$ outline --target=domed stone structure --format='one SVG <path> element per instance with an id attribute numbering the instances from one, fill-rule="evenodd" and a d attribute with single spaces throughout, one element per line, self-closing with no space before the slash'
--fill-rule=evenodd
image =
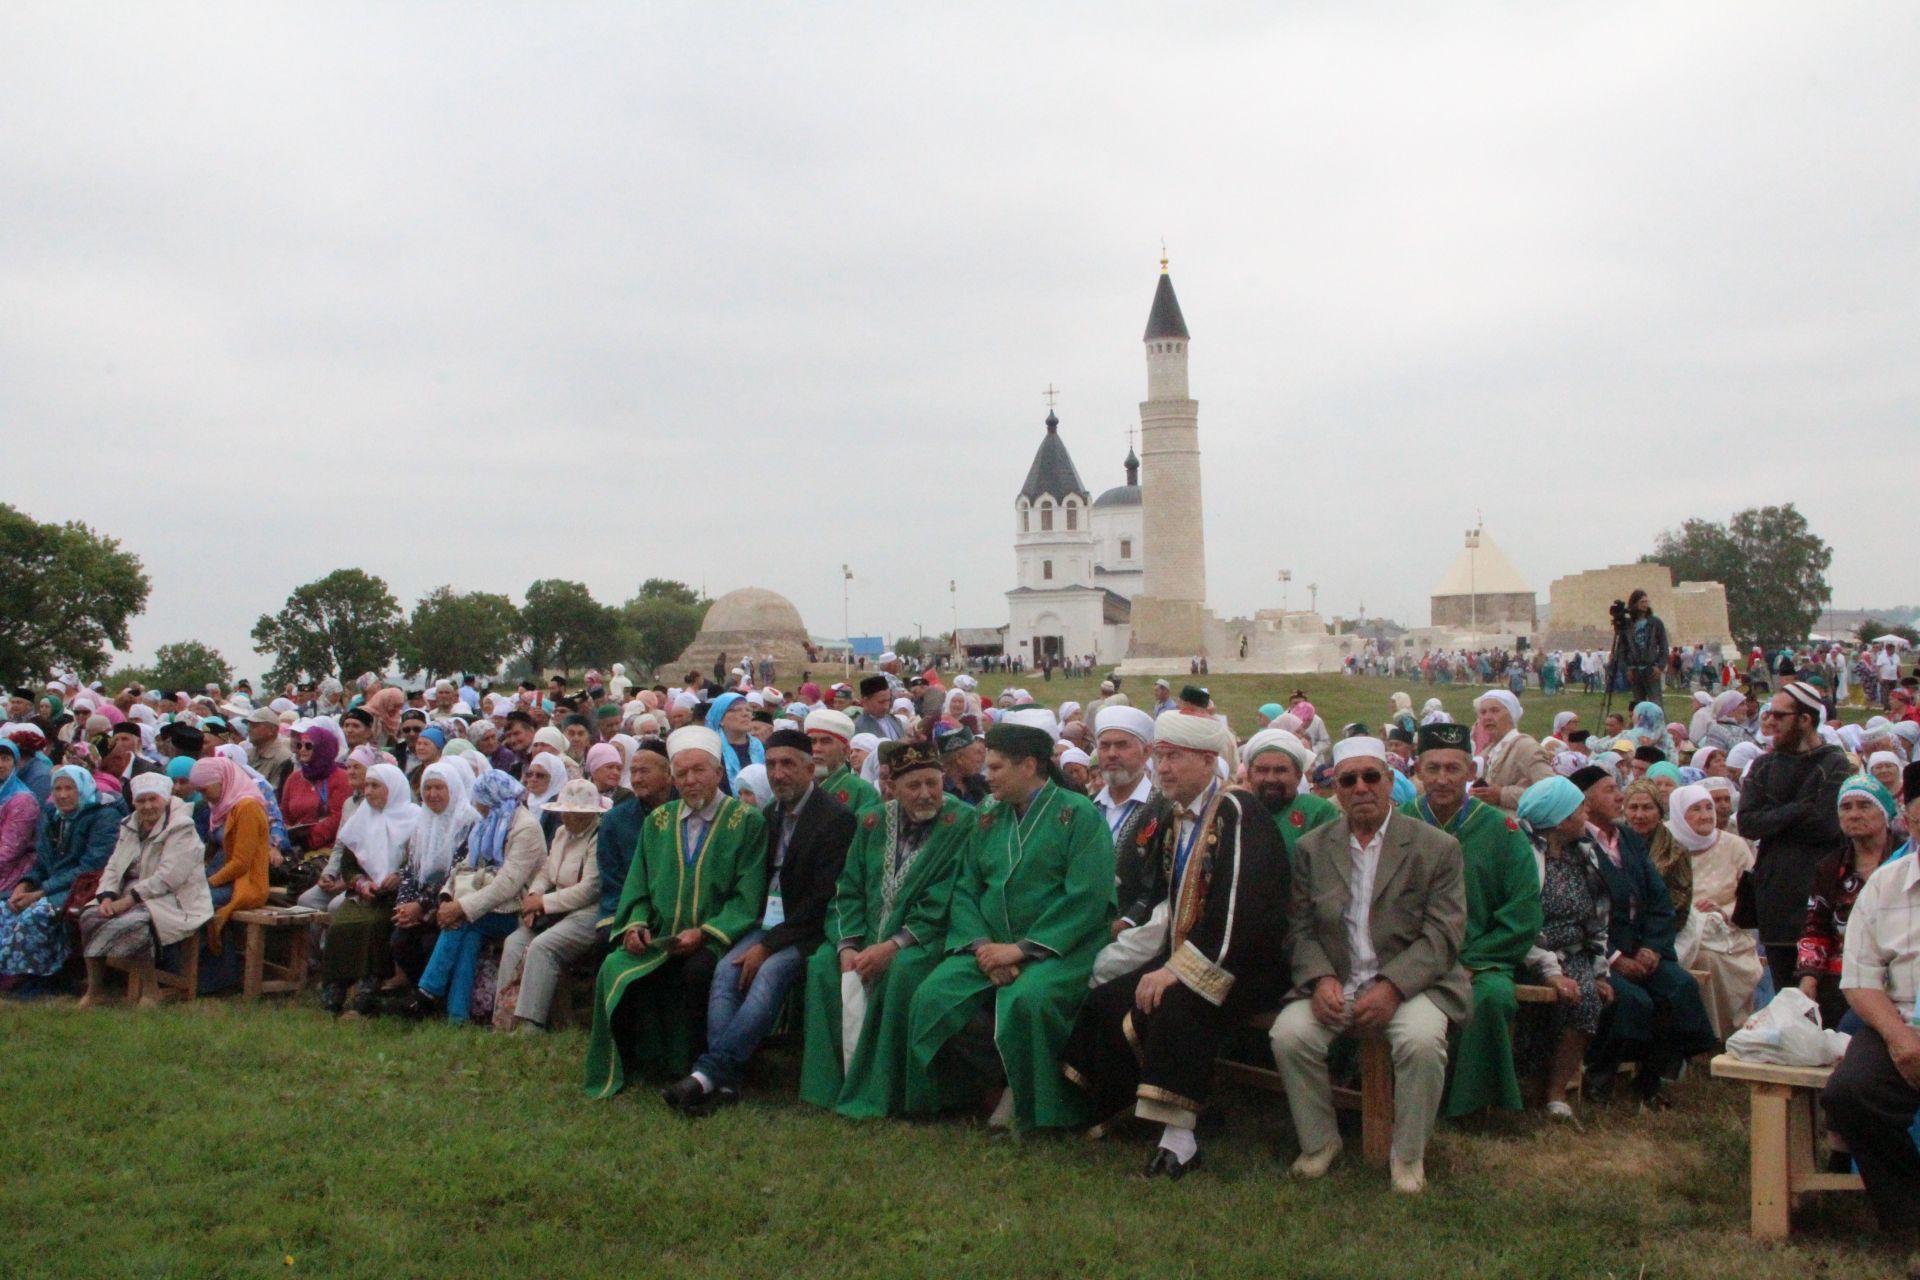
<path id="1" fill-rule="evenodd" d="M 753 586 L 730 591 L 713 602 L 705 616 L 701 631 L 685 651 L 659 672 L 663 681 L 672 685 L 689 669 L 709 675 L 716 658 L 724 654 L 730 667 L 749 654 L 757 660 L 771 653 L 776 665 L 776 679 L 790 685 L 797 683 L 800 671 L 815 660 L 803 620 L 793 604 L 777 592 Z"/>

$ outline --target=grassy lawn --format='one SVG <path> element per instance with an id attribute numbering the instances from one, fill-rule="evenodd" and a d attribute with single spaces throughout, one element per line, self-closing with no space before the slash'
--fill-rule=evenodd
<path id="1" fill-rule="evenodd" d="M 1408 1201 L 1352 1156 L 1325 1182 L 1301 1185 L 1283 1176 L 1294 1149 L 1282 1099 L 1226 1088 L 1227 1131 L 1203 1140 L 1209 1166 L 1177 1186 L 1138 1177 L 1150 1140 L 1144 1131 L 1094 1143 L 1070 1134 L 1008 1139 L 961 1120 L 856 1125 L 804 1108 L 792 1095 L 798 1047 L 777 1044 L 757 1061 L 748 1104 L 699 1124 L 678 1119 L 642 1088 L 597 1105 L 579 1096 L 582 1032 L 527 1039 L 442 1027 L 333 1023 L 308 999 L 296 1005 L 212 1000 L 145 1014 L 119 1008 L 82 1013 L 65 1000 L 0 1006 L 7 1088 L 0 1090 L 0 1125 L 10 1137 L 0 1259 L 2 1276 L 900 1276 L 1713 1277 L 1879 1276 L 1896 1274 L 1896 1258 L 1865 1246 L 1867 1215 L 1860 1196 L 1828 1197 L 1802 1213 L 1791 1245 L 1769 1248 L 1747 1240 L 1745 1091 L 1693 1076 L 1677 1087 L 1675 1112 L 1644 1118 L 1625 1105 L 1585 1113 L 1578 1135 L 1531 1117 L 1441 1132 L 1429 1153 L 1430 1192 Z"/>

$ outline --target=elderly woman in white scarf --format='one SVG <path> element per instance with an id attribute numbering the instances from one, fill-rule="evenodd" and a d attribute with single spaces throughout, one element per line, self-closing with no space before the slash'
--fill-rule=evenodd
<path id="1" fill-rule="evenodd" d="M 389 947 L 394 963 L 410 985 L 418 984 L 439 935 L 433 913 L 437 896 L 455 862 L 461 857 L 468 834 L 481 817 L 470 802 L 477 776 L 473 761 L 485 772 L 484 761 L 475 753 L 436 762 L 423 770 L 419 818 L 407 843 L 393 910 Z"/>
<path id="2" fill-rule="evenodd" d="M 1691 863 L 1693 908 L 1675 944 L 1679 964 L 1691 969 L 1707 969 L 1711 978 L 1707 1011 L 1716 1035 L 1723 1040 L 1740 1027 L 1749 1015 L 1762 968 L 1752 933 L 1731 924 L 1739 877 L 1753 868 L 1755 852 L 1743 838 L 1721 827 L 1713 790 L 1697 784 L 1679 787 L 1669 796 L 1667 830 L 1676 844 L 1687 853 Z"/>
<path id="3" fill-rule="evenodd" d="M 558 816 L 547 812 L 547 806 L 557 800 L 562 787 L 570 780 L 565 757 L 551 752 L 538 752 L 527 761 L 521 780 L 525 790 L 522 805 L 540 821 L 543 838 L 549 841 L 559 825 Z"/>
<path id="4" fill-rule="evenodd" d="M 405 846 L 418 821 L 421 809 L 413 802 L 406 777 L 395 764 L 377 764 L 368 771 L 365 801 L 341 826 L 335 845 L 341 851 L 340 874 L 346 885 L 345 898 L 329 927 L 322 969 L 322 1007 L 338 1015 L 345 1009 L 350 985 L 356 1014 L 371 1013 L 380 983 L 391 971 L 389 944 L 392 911 L 400 882 Z"/>

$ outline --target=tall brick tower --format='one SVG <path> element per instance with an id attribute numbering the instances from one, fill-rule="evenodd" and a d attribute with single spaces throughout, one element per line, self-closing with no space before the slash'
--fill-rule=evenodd
<path id="1" fill-rule="evenodd" d="M 1164 258 L 1144 335 L 1149 397 L 1140 404 L 1142 466 L 1144 579 L 1141 594 L 1132 600 L 1130 654 L 1141 657 L 1181 657 L 1206 653 L 1206 578 L 1201 477 L 1197 427 L 1197 402 L 1189 397 L 1187 351 L 1190 338 Z"/>

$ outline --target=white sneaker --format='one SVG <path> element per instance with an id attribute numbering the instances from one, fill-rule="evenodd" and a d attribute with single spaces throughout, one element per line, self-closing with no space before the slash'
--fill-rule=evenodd
<path id="1" fill-rule="evenodd" d="M 1422 1159 L 1405 1164 L 1396 1157 L 1390 1157 L 1390 1171 L 1393 1188 L 1396 1192 L 1412 1195 L 1423 1193 L 1426 1184 Z"/>
<path id="2" fill-rule="evenodd" d="M 1291 1171 L 1294 1176 L 1307 1179 L 1316 1179 L 1326 1175 L 1343 1150 L 1343 1143 L 1338 1139 L 1316 1152 L 1302 1152 L 1292 1164 Z"/>
<path id="3" fill-rule="evenodd" d="M 1014 1114 L 1014 1099 L 1010 1086 L 1005 1088 L 988 1120 L 989 1127 L 996 1129 L 1011 1128 Z"/>
<path id="4" fill-rule="evenodd" d="M 1545 1112 L 1548 1117 L 1560 1121 L 1571 1121 L 1575 1119 L 1575 1114 L 1570 1104 L 1562 1100 L 1555 1100 L 1546 1104 Z"/>

